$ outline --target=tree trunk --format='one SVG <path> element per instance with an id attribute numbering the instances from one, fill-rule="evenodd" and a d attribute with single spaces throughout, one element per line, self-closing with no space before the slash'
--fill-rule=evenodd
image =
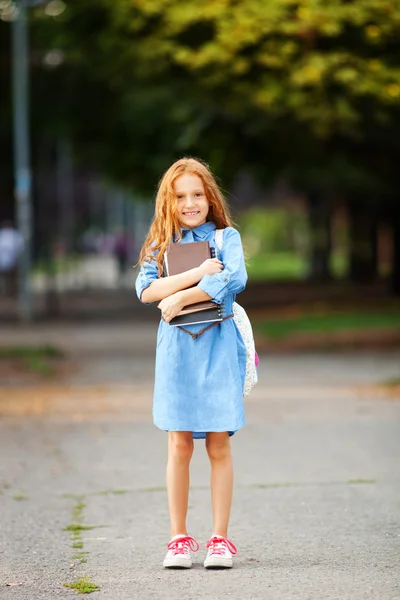
<path id="1" fill-rule="evenodd" d="M 391 286 L 391 290 L 396 296 L 400 296 L 400 212 L 397 208 L 393 215 L 393 261 L 392 265 Z"/>
<path id="2" fill-rule="evenodd" d="M 1 220 L 5 219 L 11 219 L 15 221 L 14 215 L 15 213 L 15 206 L 13 184 L 12 178 L 7 178 L 5 177 L 0 179 L 0 196 L 1 216 Z"/>
<path id="3" fill-rule="evenodd" d="M 46 280 L 45 297 L 44 308 L 47 317 L 57 317 L 60 313 L 60 299 L 57 287 L 56 274 L 54 261 L 59 219 L 56 188 L 55 169 L 51 151 L 52 147 L 48 140 L 42 140 L 40 146 L 38 147 L 39 165 L 37 169 L 37 184 L 38 204 L 37 208 L 38 220 L 38 242 L 40 239 L 39 257 L 43 262 Z"/>
<path id="4" fill-rule="evenodd" d="M 309 213 L 310 235 L 311 244 L 310 245 L 310 266 L 309 279 L 316 281 L 325 281 L 331 279 L 330 266 L 330 257 L 332 241 L 331 230 L 331 210 L 329 201 L 319 193 L 312 192 L 309 196 Z"/>
<path id="5" fill-rule="evenodd" d="M 378 254 L 377 250 L 378 240 L 378 223 L 376 215 L 370 210 L 360 204 L 350 206 L 350 270 L 349 275 L 352 282 L 359 283 L 365 283 L 374 281 L 378 276 Z"/>

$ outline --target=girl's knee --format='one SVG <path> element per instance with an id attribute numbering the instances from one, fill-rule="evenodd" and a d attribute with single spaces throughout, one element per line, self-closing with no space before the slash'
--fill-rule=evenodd
<path id="1" fill-rule="evenodd" d="M 231 450 L 230 443 L 230 439 L 228 433 L 213 433 L 207 435 L 206 442 L 206 447 L 208 455 L 210 460 L 219 461 L 223 460 L 230 456 Z"/>
<path id="2" fill-rule="evenodd" d="M 187 432 L 169 432 L 169 451 L 170 455 L 176 458 L 183 460 L 190 460 L 193 453 L 194 446 L 192 434 Z"/>

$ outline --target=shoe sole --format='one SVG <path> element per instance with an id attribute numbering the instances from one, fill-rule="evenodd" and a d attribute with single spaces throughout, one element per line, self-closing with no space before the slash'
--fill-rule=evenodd
<path id="1" fill-rule="evenodd" d="M 163 562 L 163 568 L 187 569 L 192 567 L 192 561 L 187 559 L 181 559 L 177 558 L 175 559 L 165 559 Z"/>
<path id="2" fill-rule="evenodd" d="M 230 558 L 215 558 L 211 559 L 206 559 L 204 562 L 204 567 L 207 569 L 217 569 L 232 568 L 233 566 L 233 560 Z"/>

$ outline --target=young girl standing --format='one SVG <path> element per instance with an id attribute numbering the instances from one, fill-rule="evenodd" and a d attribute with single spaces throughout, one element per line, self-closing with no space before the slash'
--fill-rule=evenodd
<path id="1" fill-rule="evenodd" d="M 136 282 L 137 295 L 143 303 L 157 302 L 161 313 L 157 342 L 153 412 L 155 426 L 168 432 L 167 488 L 171 526 L 171 539 L 163 566 L 169 568 L 188 568 L 192 566 L 191 553 L 199 550 L 199 545 L 194 538 L 188 535 L 186 523 L 189 491 L 189 467 L 194 447 L 193 438 L 205 438 L 207 451 L 211 466 L 211 487 L 213 518 L 212 534 L 206 545 L 208 553 L 203 565 L 207 568 L 232 567 L 232 555 L 236 554 L 236 548 L 227 537 L 233 486 L 233 472 L 230 442 L 230 436 L 245 425 L 243 394 L 246 362 L 246 348 L 231 315 L 235 295 L 244 289 L 247 279 L 242 245 L 239 233 L 232 227 L 227 205 L 208 167 L 200 161 L 192 158 L 184 158 L 174 163 L 161 178 L 156 199 L 154 218 L 140 254 L 141 269 Z M 206 240 L 216 249 L 215 234 L 217 229 L 223 229 L 223 246 L 218 258 L 208 259 L 198 267 L 177 275 L 162 278 L 163 258 L 167 246 L 173 243 L 186 244 Z M 185 325 L 186 331 L 168 324 L 186 305 L 211 299 L 224 305 L 225 319 L 201 333 L 207 324 Z"/>

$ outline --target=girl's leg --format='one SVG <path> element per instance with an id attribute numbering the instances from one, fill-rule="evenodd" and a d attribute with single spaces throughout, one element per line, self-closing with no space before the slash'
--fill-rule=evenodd
<path id="1" fill-rule="evenodd" d="M 206 446 L 211 465 L 211 490 L 214 522 L 213 533 L 227 538 L 229 519 L 232 499 L 233 483 L 233 470 L 230 440 L 228 432 L 208 432 L 206 439 Z"/>
<path id="2" fill-rule="evenodd" d="M 186 523 L 186 519 L 188 507 L 189 485 L 189 468 L 194 446 L 192 432 L 168 432 L 168 439 L 167 486 L 171 527 L 171 537 L 181 534 L 187 534 Z"/>

